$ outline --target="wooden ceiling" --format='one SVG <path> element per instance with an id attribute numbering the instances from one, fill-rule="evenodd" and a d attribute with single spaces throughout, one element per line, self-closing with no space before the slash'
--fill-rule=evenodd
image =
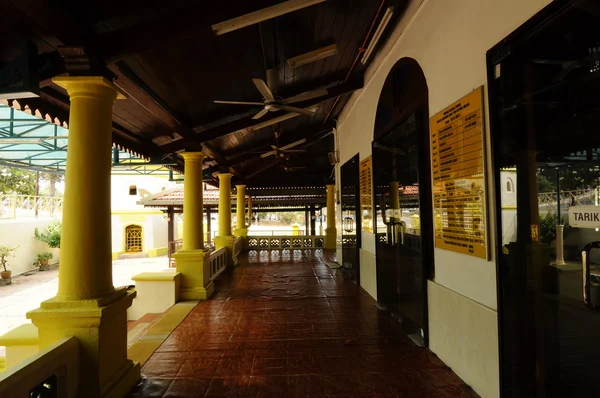
<path id="1" fill-rule="evenodd" d="M 216 24 L 290 2 L 282 0 L 234 0 L 208 3 L 194 0 L 87 0 L 5 0 L 0 3 L 0 88 L 2 84 L 2 67 L 10 66 L 19 56 L 24 40 L 36 45 L 41 93 L 39 98 L 19 99 L 19 104 L 63 120 L 68 120 L 68 98 L 65 92 L 50 81 L 52 77 L 62 74 L 101 74 L 115 79 L 115 83 L 128 94 L 129 99 L 115 103 L 113 118 L 113 140 L 118 145 L 156 161 L 178 162 L 177 170 L 183 169 L 183 160 L 176 153 L 183 150 L 201 150 L 211 158 L 206 164 L 210 172 L 227 170 L 250 186 L 306 186 L 323 185 L 331 176 L 332 167 L 326 154 L 334 149 L 332 132 L 337 117 L 353 91 L 362 88 L 365 66 L 360 60 L 388 8 L 393 7 L 394 13 L 375 51 L 380 47 L 404 10 L 407 0 L 327 0 L 223 34 L 217 33 Z M 298 115 L 285 119 L 286 111 L 270 112 L 258 120 L 251 119 L 263 106 L 215 104 L 214 100 L 262 102 L 262 96 L 253 83 L 253 77 L 267 81 L 278 98 L 285 98 L 316 89 L 327 89 L 326 95 L 292 105 L 313 110 L 313 115 Z M 288 66 L 288 59 L 331 44 L 336 44 L 338 54 L 295 68 Z M 279 147 L 307 139 L 293 148 L 307 150 L 282 156 L 259 157 L 276 143 L 275 132 L 279 132 Z M 275 72 L 267 78 L 267 69 Z"/>

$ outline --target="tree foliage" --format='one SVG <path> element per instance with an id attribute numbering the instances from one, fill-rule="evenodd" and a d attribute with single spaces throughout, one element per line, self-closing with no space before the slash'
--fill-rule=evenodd
<path id="1" fill-rule="evenodd" d="M 35 195 L 36 172 L 12 167 L 2 166 L 0 169 L 0 193 L 8 194 L 31 195 Z"/>

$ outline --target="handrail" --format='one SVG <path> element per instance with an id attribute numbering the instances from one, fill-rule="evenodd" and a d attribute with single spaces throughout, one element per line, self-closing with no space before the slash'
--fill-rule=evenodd
<path id="1" fill-rule="evenodd" d="M 10 368 L 0 374 L 0 397 L 23 398 L 49 396 L 65 397 L 67 398 L 76 397 L 79 383 L 79 341 L 74 337 L 67 337 L 45 348 L 16 366 Z"/>
<path id="2" fill-rule="evenodd" d="M 2 194 L 0 197 L 0 219 L 10 219 L 45 216 L 54 216 L 62 214 L 63 198 L 61 197 L 25 195 L 8 194 Z"/>

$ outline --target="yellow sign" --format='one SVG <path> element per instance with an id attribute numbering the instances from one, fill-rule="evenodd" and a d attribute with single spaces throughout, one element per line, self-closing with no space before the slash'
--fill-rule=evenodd
<path id="1" fill-rule="evenodd" d="M 359 178 L 360 190 L 360 205 L 362 217 L 362 230 L 369 232 L 373 232 L 372 207 L 372 157 L 370 156 L 360 162 L 360 174 Z"/>
<path id="2" fill-rule="evenodd" d="M 481 258 L 488 259 L 486 228 L 485 199 L 485 150 L 483 137 L 482 100 L 483 88 L 480 87 L 432 117 L 430 123 L 433 179 L 434 188 L 435 234 L 435 246 L 444 249 Z"/>

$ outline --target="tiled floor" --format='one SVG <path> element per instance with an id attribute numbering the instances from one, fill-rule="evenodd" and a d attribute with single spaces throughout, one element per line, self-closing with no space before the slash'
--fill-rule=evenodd
<path id="1" fill-rule="evenodd" d="M 375 301 L 336 271 L 324 265 L 323 254 L 298 253 L 294 255 L 282 255 L 264 252 L 249 256 L 239 267 L 223 275 L 216 284 L 216 292 L 211 300 L 199 303 L 147 362 L 142 370 L 143 378 L 133 397 L 399 397 L 475 397 L 474 393 L 432 353 L 425 349 L 416 347 L 406 338 L 398 324 L 375 307 Z"/>

